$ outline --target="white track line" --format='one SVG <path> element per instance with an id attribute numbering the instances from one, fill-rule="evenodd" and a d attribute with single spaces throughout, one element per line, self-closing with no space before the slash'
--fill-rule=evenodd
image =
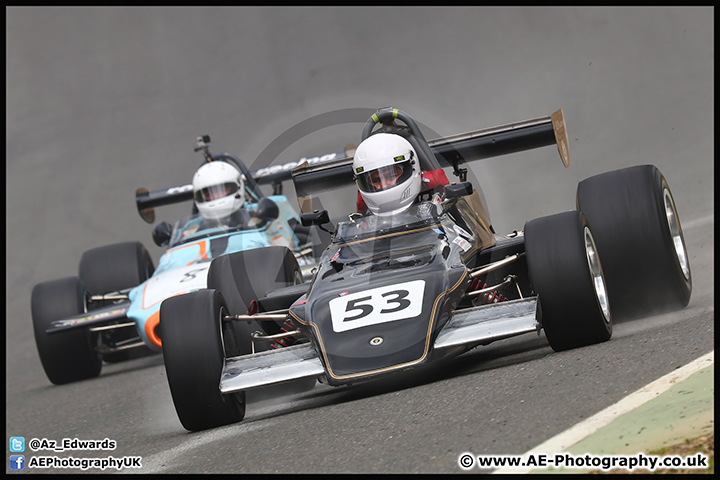
<path id="1" fill-rule="evenodd" d="M 521 456 L 526 457 L 532 454 L 549 454 L 565 452 L 571 446 L 579 442 L 622 415 L 631 411 L 668 390 L 677 383 L 686 379 L 696 372 L 708 367 L 714 363 L 714 350 L 709 353 L 641 388 L 616 403 L 541 444 Z M 500 468 L 493 471 L 494 474 L 504 474 L 508 473 L 521 474 L 530 473 L 534 468 Z"/>
<path id="2" fill-rule="evenodd" d="M 177 469 L 183 467 L 184 463 L 184 457 L 194 452 L 199 451 L 208 444 L 216 442 L 222 443 L 222 442 L 239 436 L 244 432 L 252 431 L 263 427 L 262 423 L 256 422 L 251 424 L 233 425 L 187 434 L 186 439 L 181 444 L 162 452 L 147 456 L 142 458 L 142 468 L 135 471 L 131 469 L 127 469 L 122 473 L 141 474 L 161 474 L 170 469 Z"/>

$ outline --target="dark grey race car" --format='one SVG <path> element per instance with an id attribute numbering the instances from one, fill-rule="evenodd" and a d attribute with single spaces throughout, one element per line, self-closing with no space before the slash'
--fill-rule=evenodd
<path id="1" fill-rule="evenodd" d="M 607 341 L 612 336 L 613 320 L 682 308 L 689 303 L 692 287 L 688 257 L 673 196 L 663 175 L 652 165 L 634 166 L 594 176 L 578 184 L 576 209 L 528 221 L 522 231 L 500 236 L 494 232 L 478 185 L 468 183 L 461 162 L 556 144 L 566 168 L 568 164 L 567 138 L 561 109 L 548 117 L 426 141 L 413 119 L 399 109 L 379 109 L 365 124 L 363 140 L 376 129 L 402 134 L 414 145 L 424 172 L 450 166 L 461 181 L 444 186 L 443 203 L 421 202 L 393 218 L 353 215 L 338 223 L 311 282 L 297 285 L 280 281 L 298 268 L 295 257 L 281 247 L 238 252 L 213 260 L 208 276 L 208 288 L 165 300 L 160 311 L 165 366 L 176 411 L 184 428 L 194 431 L 241 421 L 245 413 L 245 390 L 302 379 L 340 386 L 397 374 L 502 339 L 543 330 L 552 349 L 560 351 Z M 291 172 L 298 196 L 304 200 L 329 184 L 352 184 L 351 157 L 323 164 L 299 166 Z M 279 342 L 282 347 L 255 353 L 238 344 L 233 327 L 250 322 L 258 327 L 253 343 Z M 329 221 L 326 212 L 304 212 L 303 223 L 323 226 Z M 249 278 L 256 295 L 241 294 L 237 286 Z"/>

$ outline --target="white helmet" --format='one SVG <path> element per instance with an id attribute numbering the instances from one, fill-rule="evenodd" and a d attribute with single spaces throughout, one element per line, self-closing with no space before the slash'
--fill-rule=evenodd
<path id="1" fill-rule="evenodd" d="M 223 161 L 213 161 L 200 167 L 195 174 L 192 182 L 195 202 L 199 212 L 204 218 L 217 220 L 227 217 L 242 207 L 244 203 L 244 183 L 241 173 L 232 165 Z"/>
<path id="2" fill-rule="evenodd" d="M 420 192 L 422 183 L 421 173 L 416 153 L 411 144 L 404 138 L 396 134 L 378 133 L 367 138 L 357 147 L 353 162 L 353 171 L 359 191 L 369 210 L 373 213 L 381 216 L 399 213 L 407 209 L 413 202 Z"/>

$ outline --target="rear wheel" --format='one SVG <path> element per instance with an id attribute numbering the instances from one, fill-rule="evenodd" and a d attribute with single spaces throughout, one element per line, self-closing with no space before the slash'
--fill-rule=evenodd
<path id="1" fill-rule="evenodd" d="M 658 169 L 651 165 L 643 165 L 613 171 L 591 177 L 579 183 L 577 191 L 577 208 L 585 214 L 592 229 L 598 248 L 602 255 L 608 290 L 613 306 L 613 313 L 616 319 L 634 318 L 646 314 L 681 309 L 689 303 L 692 289 L 692 282 L 686 246 L 675 203 L 666 180 Z"/>
<path id="2" fill-rule="evenodd" d="M 244 353 L 237 348 L 233 338 L 226 338 L 223 317 L 229 314 L 223 297 L 217 290 L 201 290 L 169 298 L 161 303 L 160 316 L 163 331 L 163 355 L 169 385 L 177 414 L 182 424 L 187 430 L 196 431 L 238 422 L 245 417 L 245 393 L 241 392 L 224 395 L 220 393 L 219 387 L 225 356 L 234 356 Z"/>
<path id="3" fill-rule="evenodd" d="M 87 329 L 79 328 L 51 334 L 46 333 L 52 322 L 84 313 L 86 302 L 86 291 L 83 282 L 77 277 L 67 277 L 61 279 L 40 283 L 34 287 L 31 297 L 31 306 L 34 334 L 38 351 L 42 365 L 49 380 L 54 384 L 64 384 L 98 376 L 101 370 L 102 363 L 98 354 L 93 347 L 93 337 Z"/>
<path id="4" fill-rule="evenodd" d="M 556 351 L 560 351 L 606 341 L 612 336 L 612 321 L 603 272 L 594 238 L 585 217 L 581 212 L 573 211 L 536 219 L 526 223 L 524 234 L 529 275 L 533 289 L 538 295 L 542 324 L 551 347 Z"/>

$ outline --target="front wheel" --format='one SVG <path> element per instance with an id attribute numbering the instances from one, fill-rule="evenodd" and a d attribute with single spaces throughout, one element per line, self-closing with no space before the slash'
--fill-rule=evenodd
<path id="1" fill-rule="evenodd" d="M 95 377 L 100 374 L 102 363 L 98 354 L 94 349 L 92 336 L 87 329 L 78 328 L 51 334 L 46 333 L 52 322 L 84 313 L 86 308 L 86 290 L 82 281 L 77 277 L 68 277 L 37 284 L 33 289 L 31 297 L 31 307 L 34 335 L 39 356 L 48 379 L 54 384 L 64 384 Z"/>
<path id="2" fill-rule="evenodd" d="M 269 292 L 296 284 L 302 283 L 302 276 L 297 260 L 287 247 L 273 246 L 237 252 L 214 259 L 208 271 L 207 288 L 221 291 L 231 314 L 245 314 L 252 301 L 263 297 Z M 253 349 L 251 334 L 258 330 L 263 330 L 269 335 L 281 333 L 282 323 L 264 322 L 260 325 L 255 322 L 250 323 L 242 321 L 234 323 L 233 327 L 239 348 L 248 353 Z M 270 344 L 266 342 L 256 342 L 255 351 L 269 350 Z"/>
<path id="3" fill-rule="evenodd" d="M 135 287 L 150 278 L 154 272 L 154 264 L 147 249 L 139 242 L 124 242 L 95 248 L 84 252 L 79 263 L 79 275 L 91 295 L 99 295 Z"/>
<path id="4" fill-rule="evenodd" d="M 529 275 L 533 289 L 538 296 L 542 325 L 549 343 L 553 350 L 560 351 L 606 341 L 612 336 L 612 320 L 603 271 L 594 237 L 582 212 L 572 211 L 535 219 L 525 224 L 525 243 Z"/>
<path id="5" fill-rule="evenodd" d="M 217 290 L 201 290 L 169 298 L 160 305 L 160 322 L 163 332 L 163 346 L 162 350 L 169 385 L 177 414 L 182 424 L 187 430 L 196 431 L 239 422 L 245 417 L 245 393 L 241 392 L 224 395 L 220 393 L 219 385 L 225 357 L 240 354 L 231 335 L 226 335 L 224 316 L 228 314 L 223 296 Z"/>

